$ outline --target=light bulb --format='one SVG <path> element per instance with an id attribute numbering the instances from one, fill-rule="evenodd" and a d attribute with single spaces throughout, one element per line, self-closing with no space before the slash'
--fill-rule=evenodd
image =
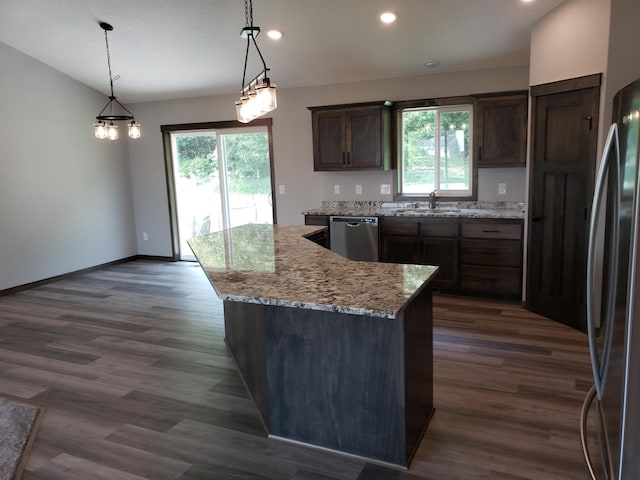
<path id="1" fill-rule="evenodd" d="M 103 139 L 107 138 L 107 131 L 105 123 L 101 121 L 97 121 L 99 122 L 94 123 L 94 132 L 95 138 L 99 139 Z"/>
<path id="2" fill-rule="evenodd" d="M 130 138 L 135 139 L 140 138 L 141 136 L 141 128 L 139 123 L 135 122 L 135 120 L 132 120 L 128 127 L 128 134 Z"/>
<path id="3" fill-rule="evenodd" d="M 107 138 L 111 140 L 115 140 L 119 138 L 118 130 L 118 126 L 110 122 L 110 123 L 107 127 Z"/>

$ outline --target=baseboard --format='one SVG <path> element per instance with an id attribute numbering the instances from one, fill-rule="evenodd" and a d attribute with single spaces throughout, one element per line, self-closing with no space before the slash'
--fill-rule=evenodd
<path id="1" fill-rule="evenodd" d="M 30 289 L 51 283 L 74 276 L 107 267 L 132 261 L 136 260 L 157 261 L 161 261 L 165 262 L 170 261 L 176 261 L 171 257 L 148 256 L 142 255 L 137 255 L 128 257 L 113 261 L 89 267 L 75 271 L 21 285 L 2 290 L 0 290 L 0 297 L 13 294 Z"/>
<path id="2" fill-rule="evenodd" d="M 158 256 L 144 255 L 137 255 L 134 257 L 132 257 L 132 260 L 154 261 L 159 262 L 175 262 L 179 261 L 179 258 L 175 257 Z"/>

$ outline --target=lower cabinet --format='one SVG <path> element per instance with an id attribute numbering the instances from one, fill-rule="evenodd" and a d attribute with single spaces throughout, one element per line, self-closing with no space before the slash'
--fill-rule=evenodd
<path id="1" fill-rule="evenodd" d="M 440 270 L 431 284 L 435 287 L 454 292 L 520 297 L 522 287 L 522 237 L 523 221 L 518 219 L 492 219 L 382 216 L 380 220 L 380 258 L 382 262 L 437 265 Z M 307 215 L 304 222 L 309 225 L 329 225 L 329 215 Z"/>
<path id="2" fill-rule="evenodd" d="M 326 226 L 327 230 L 306 238 L 326 248 L 330 248 L 329 224 L 330 224 L 328 215 L 305 215 L 305 225 L 311 225 Z"/>
<path id="3" fill-rule="evenodd" d="M 437 265 L 440 269 L 432 283 L 435 288 L 456 288 L 458 283 L 458 219 L 419 218 L 382 217 L 380 222 L 381 226 L 381 258 L 383 262 Z"/>
<path id="4" fill-rule="evenodd" d="M 462 219 L 460 226 L 460 291 L 495 294 L 511 296 L 517 296 L 521 294 L 522 282 L 522 221 L 507 219 Z"/>

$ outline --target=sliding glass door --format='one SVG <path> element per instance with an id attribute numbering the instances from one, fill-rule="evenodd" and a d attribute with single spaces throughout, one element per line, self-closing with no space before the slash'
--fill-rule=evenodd
<path id="1" fill-rule="evenodd" d="M 191 237 L 249 223 L 274 223 L 274 216 L 271 173 L 272 169 L 270 150 L 269 130 L 267 126 L 248 126 L 233 128 L 218 128 L 169 131 L 165 137 L 165 148 L 169 147 L 173 188 L 169 188 L 173 206 L 174 239 L 174 250 L 179 260 L 196 260 L 186 242 Z M 167 139 L 171 145 L 166 145 Z"/>

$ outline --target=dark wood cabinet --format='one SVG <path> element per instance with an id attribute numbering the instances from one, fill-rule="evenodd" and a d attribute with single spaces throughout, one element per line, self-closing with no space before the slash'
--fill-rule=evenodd
<path id="1" fill-rule="evenodd" d="M 387 170 L 391 168 L 391 104 L 387 102 L 374 102 L 362 104 L 311 107 L 313 143 L 314 171 L 375 170 Z"/>
<path id="2" fill-rule="evenodd" d="M 470 292 L 514 296 L 520 296 L 522 285 L 522 221 L 506 219 L 462 219 L 460 226 L 460 290 Z"/>
<path id="3" fill-rule="evenodd" d="M 522 237 L 523 221 L 518 219 L 500 219 L 384 216 L 379 219 L 380 233 L 380 258 L 382 262 L 435 265 L 440 269 L 432 283 L 433 287 L 456 292 L 517 297 L 521 295 L 522 283 Z M 329 226 L 329 215 L 305 215 L 305 224 Z"/>
<path id="4" fill-rule="evenodd" d="M 445 288 L 456 288 L 458 284 L 458 219 L 381 217 L 381 255 L 382 261 L 394 263 L 407 263 L 436 265 L 441 269 L 432 282 L 434 287 Z"/>
<path id="5" fill-rule="evenodd" d="M 496 96 L 476 97 L 474 104 L 474 150 L 477 154 L 476 159 L 478 167 L 524 166 L 526 162 L 527 120 L 527 113 L 528 97 L 526 91 Z"/>
<path id="6" fill-rule="evenodd" d="M 305 225 L 312 225 L 325 226 L 328 228 L 322 232 L 317 233 L 307 237 L 310 240 L 326 248 L 330 248 L 329 225 L 329 215 L 305 215 Z"/>
<path id="7" fill-rule="evenodd" d="M 316 225 L 325 226 L 329 227 L 329 215 L 305 215 L 305 225 Z"/>

